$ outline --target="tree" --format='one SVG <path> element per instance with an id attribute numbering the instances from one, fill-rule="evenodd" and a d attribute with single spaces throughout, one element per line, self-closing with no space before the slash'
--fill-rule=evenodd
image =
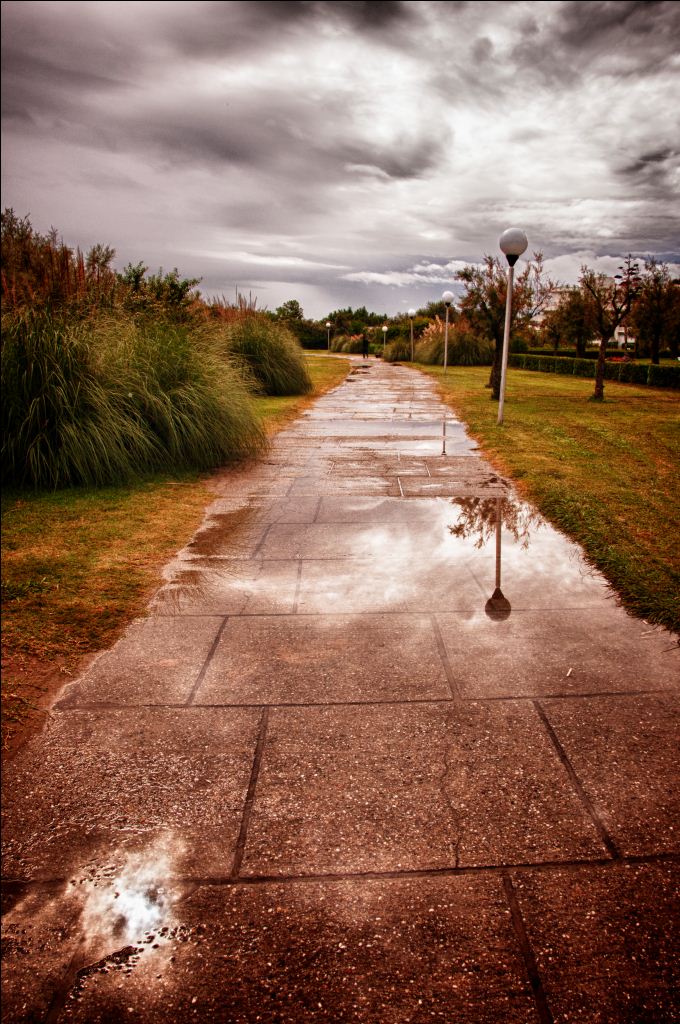
<path id="1" fill-rule="evenodd" d="M 552 344 L 555 351 L 561 342 L 575 346 L 578 357 L 584 358 L 587 343 L 593 337 L 593 326 L 589 307 L 580 288 L 574 287 L 563 293 L 556 308 L 549 311 L 544 318 L 541 330 L 545 338 Z"/>
<path id="2" fill-rule="evenodd" d="M 677 355 L 680 331 L 680 288 L 672 279 L 667 265 L 658 263 L 651 258 L 645 261 L 645 271 L 631 315 L 631 327 L 642 350 L 649 353 L 652 363 L 658 364 L 660 349 L 667 346 Z"/>
<path id="3" fill-rule="evenodd" d="M 492 390 L 492 399 L 499 400 L 500 391 L 507 283 L 507 273 L 499 258 L 485 255 L 481 265 L 469 265 L 457 273 L 457 279 L 463 282 L 466 290 L 459 303 L 460 309 L 472 326 L 483 337 L 494 344 L 494 356 L 489 383 Z M 545 277 L 542 253 L 534 253 L 533 258 L 515 279 L 513 291 L 511 330 L 526 329 L 537 314 L 542 311 L 554 286 L 553 282 Z"/>
<path id="4" fill-rule="evenodd" d="M 299 301 L 294 298 L 285 302 L 275 310 L 274 318 L 281 321 L 296 322 L 302 321 L 304 317 L 303 311 Z"/>
<path id="5" fill-rule="evenodd" d="M 600 343 L 596 368 L 595 386 L 593 399 L 600 401 L 604 399 L 604 376 L 607 344 L 614 338 L 616 330 L 627 318 L 637 295 L 640 281 L 638 264 L 629 255 L 613 279 L 603 274 L 596 272 L 584 265 L 582 268 L 579 283 L 584 296 L 595 334 Z"/>

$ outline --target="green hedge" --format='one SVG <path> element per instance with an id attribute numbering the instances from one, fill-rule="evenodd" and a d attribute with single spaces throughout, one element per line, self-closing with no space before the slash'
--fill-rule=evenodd
<path id="1" fill-rule="evenodd" d="M 659 365 L 638 363 L 631 361 L 612 361 L 605 362 L 605 379 L 634 384 L 680 389 L 680 365 Z M 572 375 L 585 378 L 594 378 L 596 374 L 596 364 L 593 360 L 545 356 L 534 354 L 509 354 L 509 365 L 526 370 Z"/>

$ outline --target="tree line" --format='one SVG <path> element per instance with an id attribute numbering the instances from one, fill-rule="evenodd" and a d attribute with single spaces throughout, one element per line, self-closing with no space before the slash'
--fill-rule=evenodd
<path id="1" fill-rule="evenodd" d="M 584 265 L 576 286 L 561 287 L 546 274 L 543 255 L 537 251 L 514 279 L 510 349 L 523 352 L 534 346 L 549 346 L 556 355 L 559 349 L 571 349 L 583 359 L 589 345 L 597 348 L 594 399 L 602 399 L 604 392 L 605 360 L 619 328 L 624 326 L 630 335 L 634 357 L 645 357 L 658 364 L 663 351 L 676 360 L 680 352 L 680 280 L 673 278 L 668 266 L 649 257 L 641 264 L 628 255 L 612 278 Z M 498 257 L 486 255 L 480 264 L 470 264 L 457 272 L 455 279 L 463 287 L 459 300 L 450 311 L 451 330 L 457 339 L 468 339 L 459 349 L 466 355 L 476 351 L 478 362 L 491 361 L 489 385 L 493 399 L 499 398 L 507 284 L 507 270 Z M 271 316 L 288 322 L 303 343 L 316 348 L 327 345 L 325 322 L 331 322 L 331 338 L 348 337 L 350 351 L 361 350 L 350 341 L 366 332 L 379 339 L 383 323 L 388 326 L 386 338 L 397 358 L 408 358 L 406 343 L 410 332 L 410 319 L 405 313 L 395 317 L 369 312 L 365 307 L 336 310 L 320 321 L 306 320 L 299 302 L 292 300 L 277 308 Z M 418 309 L 413 322 L 416 339 L 436 339 L 443 333 L 444 303 L 438 300 Z M 427 361 L 442 362 L 442 343 L 420 350 L 437 354 Z"/>

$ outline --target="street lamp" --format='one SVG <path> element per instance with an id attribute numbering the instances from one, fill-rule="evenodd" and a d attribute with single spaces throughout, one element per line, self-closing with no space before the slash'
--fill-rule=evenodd
<path id="1" fill-rule="evenodd" d="M 410 334 L 411 356 L 411 362 L 415 361 L 414 360 L 414 336 L 413 319 L 416 314 L 416 309 L 408 309 L 408 315 L 410 319 Z"/>
<path id="2" fill-rule="evenodd" d="M 527 249 L 528 243 L 527 237 L 521 229 L 512 228 L 507 230 L 500 236 L 499 245 L 508 260 L 508 274 L 504 334 L 502 360 L 501 380 L 499 397 L 498 424 L 503 424 L 503 410 L 509 346 L 513 288 L 514 280 L 514 265 L 521 254 Z"/>
<path id="3" fill-rule="evenodd" d="M 385 356 L 385 349 L 386 337 L 388 329 L 387 325 L 385 324 L 384 324 L 381 329 L 382 329 L 383 337 L 383 360 Z"/>
<path id="4" fill-rule="evenodd" d="M 449 291 L 445 291 L 442 295 L 442 299 L 444 302 L 446 307 L 445 328 L 444 364 L 444 373 L 446 373 L 448 361 L 448 341 L 449 319 L 449 314 L 450 306 L 454 299 L 453 293 Z"/>
<path id="5" fill-rule="evenodd" d="M 330 331 L 332 326 L 331 322 L 326 322 L 327 333 L 328 349 L 330 352 Z"/>

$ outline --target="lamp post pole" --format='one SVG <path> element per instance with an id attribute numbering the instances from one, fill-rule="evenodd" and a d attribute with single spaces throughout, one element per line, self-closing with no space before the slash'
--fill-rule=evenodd
<path id="1" fill-rule="evenodd" d="M 385 353 L 386 337 L 388 329 L 387 325 L 383 325 L 382 327 L 383 339 L 383 359 L 384 361 Z"/>
<path id="2" fill-rule="evenodd" d="M 410 338 L 411 358 L 411 362 L 415 361 L 414 360 L 414 334 L 413 319 L 416 314 L 416 309 L 408 309 L 408 315 L 410 319 Z"/>
<path id="3" fill-rule="evenodd" d="M 326 323 L 327 333 L 327 343 L 328 351 L 330 351 L 330 331 L 332 326 L 333 325 L 329 322 Z"/>
<path id="4" fill-rule="evenodd" d="M 449 320 L 449 313 L 451 304 L 454 298 L 453 292 L 445 291 L 442 296 L 446 308 L 445 323 L 445 333 L 444 356 L 444 374 L 447 370 L 448 360 L 448 342 Z"/>
<path id="5" fill-rule="evenodd" d="M 511 228 L 504 232 L 499 241 L 499 246 L 506 256 L 508 263 L 507 288 L 501 374 L 501 380 L 499 396 L 498 425 L 503 424 L 503 417 L 504 399 L 508 360 L 514 278 L 514 266 L 518 258 L 526 249 L 528 245 L 527 237 L 521 229 Z"/>

